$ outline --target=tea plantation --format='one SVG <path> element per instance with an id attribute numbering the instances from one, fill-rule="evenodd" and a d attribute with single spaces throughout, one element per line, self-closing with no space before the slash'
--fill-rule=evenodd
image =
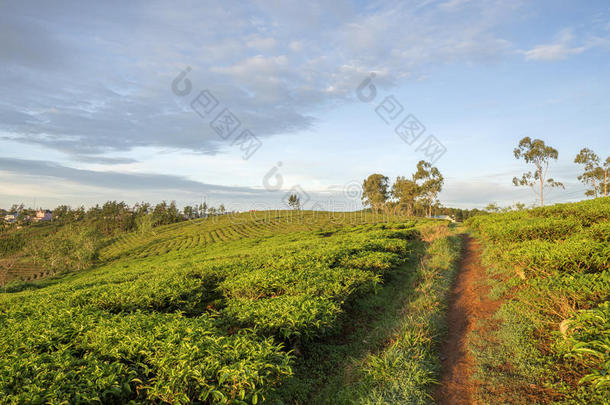
<path id="1" fill-rule="evenodd" d="M 260 212 L 192 221 L 160 227 L 147 234 L 127 234 L 107 241 L 99 255 L 101 262 L 93 268 L 35 282 L 15 282 L 3 287 L 0 300 L 0 403 L 260 403 L 293 373 L 293 364 L 298 348 L 342 327 L 339 319 L 348 303 L 372 294 L 381 287 L 386 277 L 408 260 L 419 237 L 419 222 L 393 217 L 389 222 L 372 214 L 337 215 L 317 212 Z"/>
<path id="2" fill-rule="evenodd" d="M 481 336 L 470 345 L 479 367 L 475 378 L 483 383 L 482 396 L 477 399 L 483 403 L 497 403 L 498 395 L 507 395 L 506 401 L 513 403 L 572 403 L 607 404 L 610 391 L 610 198 L 600 198 L 573 204 L 564 204 L 524 211 L 473 217 L 467 222 L 486 246 L 485 258 L 490 270 L 493 297 L 501 301 L 502 305 L 488 325 L 495 331 L 493 336 Z"/>

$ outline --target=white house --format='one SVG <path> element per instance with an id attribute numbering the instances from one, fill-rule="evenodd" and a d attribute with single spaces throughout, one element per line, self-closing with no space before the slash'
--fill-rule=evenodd
<path id="1" fill-rule="evenodd" d="M 35 222 L 46 221 L 51 221 L 53 218 L 52 212 L 49 210 L 38 210 L 34 219 Z"/>
<path id="2" fill-rule="evenodd" d="M 18 214 L 15 213 L 5 214 L 4 220 L 5 222 L 12 223 L 16 221 L 17 217 Z"/>

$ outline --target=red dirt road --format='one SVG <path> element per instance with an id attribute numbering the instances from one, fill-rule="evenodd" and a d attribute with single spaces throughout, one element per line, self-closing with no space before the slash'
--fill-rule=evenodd
<path id="1" fill-rule="evenodd" d="M 437 404 L 449 405 L 475 404 L 473 400 L 476 384 L 471 378 L 473 363 L 472 357 L 467 350 L 467 343 L 469 335 L 479 319 L 489 319 L 495 312 L 500 304 L 487 298 L 489 287 L 480 281 L 486 278 L 485 269 L 481 263 L 481 245 L 468 235 L 462 235 L 463 245 L 462 256 L 457 276 L 449 296 L 449 307 L 447 316 L 448 328 L 448 335 L 441 348 L 441 357 L 442 371 L 440 384 L 436 394 Z"/>

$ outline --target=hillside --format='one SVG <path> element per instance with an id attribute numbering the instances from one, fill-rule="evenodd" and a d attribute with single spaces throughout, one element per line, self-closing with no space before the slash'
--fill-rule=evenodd
<path id="1" fill-rule="evenodd" d="M 472 378 L 477 387 L 475 400 L 485 403 L 568 403 L 607 404 L 610 393 L 610 202 L 607 197 L 571 204 L 562 204 L 525 211 L 474 217 L 467 221 L 485 247 L 483 262 L 488 268 L 486 277 L 482 282 L 490 287 L 489 296 L 484 299 L 494 301 L 495 315 L 478 321 L 469 339 L 468 348 L 473 355 L 475 368 Z"/>
<path id="2" fill-rule="evenodd" d="M 339 215 L 330 213 L 285 211 L 252 213 L 185 222 L 156 228 L 149 234 L 132 233 L 108 240 L 99 255 L 100 264 L 93 268 L 39 281 L 10 283 L 0 295 L 0 386 L 6 403 L 84 402 L 88 403 L 147 402 L 257 403 L 271 395 L 313 395 L 295 381 L 302 352 L 313 348 L 324 336 L 343 335 L 351 305 L 383 291 L 384 282 L 400 272 L 407 281 L 415 266 L 404 267 L 422 253 L 421 233 L 440 226 L 396 217 L 388 219 L 370 214 Z M 276 391 L 289 381 L 293 381 L 286 390 Z M 426 392 L 428 381 L 418 387 Z"/>

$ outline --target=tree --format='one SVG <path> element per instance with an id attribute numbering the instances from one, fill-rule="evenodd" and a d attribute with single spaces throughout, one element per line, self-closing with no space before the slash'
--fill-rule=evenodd
<path id="1" fill-rule="evenodd" d="M 153 228 L 155 224 L 154 221 L 153 214 L 143 214 L 137 216 L 135 221 L 135 225 L 138 232 L 142 234 L 152 233 L 154 234 Z"/>
<path id="2" fill-rule="evenodd" d="M 291 194 L 288 199 L 288 204 L 291 208 L 296 210 L 300 209 L 300 199 L 297 194 Z"/>
<path id="3" fill-rule="evenodd" d="M 31 253 L 35 263 L 39 263 L 44 267 L 54 272 L 58 272 L 70 270 L 82 270 L 91 266 L 97 258 L 97 253 L 103 241 L 102 236 L 98 230 L 82 225 L 68 224 L 55 233 L 48 236 L 43 240 L 32 240 L 28 249 Z"/>
<path id="4" fill-rule="evenodd" d="M 218 208 L 218 212 L 222 215 L 225 214 L 226 210 L 225 206 L 223 205 L 225 204 L 220 204 Z"/>
<path id="5" fill-rule="evenodd" d="M 60 205 L 53 210 L 53 220 L 58 222 L 64 224 L 72 220 L 72 211 L 70 207 L 66 205 Z"/>
<path id="6" fill-rule="evenodd" d="M 585 195 L 597 198 L 600 193 L 607 197 L 608 172 L 610 168 L 610 157 L 607 158 L 603 165 L 600 162 L 600 158 L 591 150 L 587 148 L 583 148 L 575 158 L 575 163 L 584 165 L 584 173 L 577 178 L 584 184 L 592 187 L 584 193 Z"/>
<path id="7" fill-rule="evenodd" d="M 10 272 L 16 265 L 18 261 L 17 257 L 11 256 L 12 257 L 7 257 L 0 259 L 0 286 L 5 285 L 8 281 L 8 276 Z"/>
<path id="8" fill-rule="evenodd" d="M 207 203 L 205 202 L 201 203 L 198 208 L 199 209 L 200 217 L 205 217 L 208 209 Z"/>
<path id="9" fill-rule="evenodd" d="M 438 195 L 442 189 L 444 183 L 444 179 L 439 170 L 428 162 L 422 160 L 417 163 L 417 171 L 413 176 L 413 180 L 418 185 L 420 193 L 418 194 L 428 208 L 428 216 L 432 216 L 432 208 Z"/>
<path id="10" fill-rule="evenodd" d="M 501 208 L 499 207 L 497 203 L 493 202 L 491 203 L 490 203 L 485 207 L 485 211 L 495 213 L 500 212 Z"/>
<path id="11" fill-rule="evenodd" d="M 525 208 L 525 204 L 523 203 L 518 202 L 514 204 L 514 210 L 517 211 L 523 211 Z"/>
<path id="12" fill-rule="evenodd" d="M 416 182 L 399 175 L 392 187 L 391 194 L 396 199 L 401 210 L 404 209 L 409 217 L 413 214 L 415 202 L 420 192 L 419 188 Z"/>
<path id="13" fill-rule="evenodd" d="M 184 215 L 190 220 L 191 219 L 195 218 L 195 209 L 191 206 L 185 206 L 183 210 Z"/>
<path id="14" fill-rule="evenodd" d="M 155 226 L 169 224 L 181 221 L 183 219 L 177 206 L 175 201 L 173 201 L 168 205 L 166 201 L 163 201 L 155 206 L 152 212 L 154 224 Z"/>
<path id="15" fill-rule="evenodd" d="M 365 206 L 370 206 L 375 212 L 379 212 L 388 199 L 388 177 L 381 174 L 371 174 L 363 183 L 363 190 L 362 199 Z"/>
<path id="16" fill-rule="evenodd" d="M 25 208 L 23 203 L 19 204 L 13 204 L 10 209 L 9 212 L 10 213 L 18 213 L 24 210 L 24 208 Z"/>
<path id="17" fill-rule="evenodd" d="M 528 186 L 535 190 L 537 184 L 539 184 L 540 207 L 544 206 L 544 186 L 565 188 L 563 184 L 551 178 L 547 179 L 548 169 L 550 160 L 557 160 L 558 156 L 558 151 L 550 146 L 546 146 L 544 141 L 537 139 L 532 140 L 528 137 L 524 137 L 519 143 L 518 147 L 514 149 L 513 153 L 516 159 L 523 158 L 526 163 L 534 164 L 535 172 L 527 172 L 522 175 L 521 179 L 513 178 L 513 184 L 516 186 Z"/>

